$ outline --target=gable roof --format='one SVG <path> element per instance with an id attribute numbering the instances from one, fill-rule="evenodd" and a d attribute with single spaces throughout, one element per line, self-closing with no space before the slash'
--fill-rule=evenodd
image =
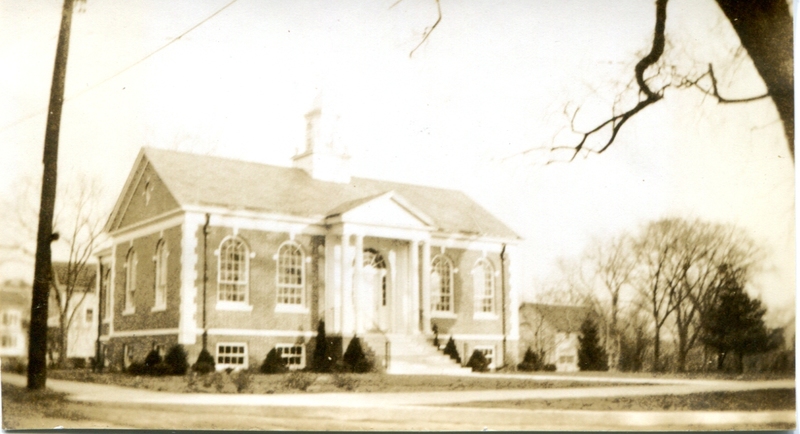
<path id="1" fill-rule="evenodd" d="M 589 307 L 532 303 L 522 303 L 520 309 L 522 312 L 529 311 L 539 314 L 542 318 L 559 332 L 579 332 L 582 324 L 590 313 Z"/>
<path id="2" fill-rule="evenodd" d="M 301 169 L 276 166 L 217 157 L 144 147 L 141 154 L 158 174 L 168 190 L 181 206 L 216 206 L 239 210 L 247 210 L 323 220 L 328 216 L 353 207 L 390 192 L 399 196 L 417 211 L 431 220 L 431 226 L 440 231 L 471 236 L 485 236 L 516 240 L 521 239 L 516 233 L 462 192 L 454 190 L 354 177 L 348 184 L 333 183 L 314 179 Z M 136 165 L 144 163 L 139 158 Z M 116 208 L 114 213 L 123 212 Z"/>

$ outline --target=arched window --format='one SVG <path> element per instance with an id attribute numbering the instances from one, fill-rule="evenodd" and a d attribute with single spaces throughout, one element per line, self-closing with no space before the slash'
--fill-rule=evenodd
<path id="1" fill-rule="evenodd" d="M 299 305 L 302 306 L 304 302 L 305 275 L 304 270 L 304 255 L 299 245 L 293 242 L 286 242 L 279 247 L 277 258 L 277 304 Z"/>
<path id="2" fill-rule="evenodd" d="M 161 309 L 166 308 L 167 300 L 167 261 L 168 251 L 166 247 L 166 243 L 163 239 L 158 242 L 156 249 L 154 258 L 155 272 L 155 298 L 154 309 Z"/>
<path id="3" fill-rule="evenodd" d="M 249 257 L 247 245 L 237 237 L 225 239 L 221 244 L 219 249 L 218 292 L 218 301 L 225 302 L 232 302 L 247 303 L 248 291 Z"/>
<path id="4" fill-rule="evenodd" d="M 494 269 L 490 262 L 484 258 L 479 260 L 474 267 L 472 272 L 475 303 L 475 313 L 494 313 L 494 300 L 495 288 Z"/>
<path id="5" fill-rule="evenodd" d="M 453 312 L 454 308 L 453 285 L 453 266 L 450 260 L 446 256 L 438 255 L 432 259 L 431 268 L 431 310 L 434 312 Z"/>
<path id="6" fill-rule="evenodd" d="M 127 253 L 125 267 L 125 281 L 124 304 L 124 312 L 133 312 L 135 308 L 134 299 L 136 287 L 136 267 L 137 261 L 135 252 L 132 247 Z"/>

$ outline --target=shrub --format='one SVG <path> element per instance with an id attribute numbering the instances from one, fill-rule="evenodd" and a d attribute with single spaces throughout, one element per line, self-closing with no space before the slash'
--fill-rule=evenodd
<path id="1" fill-rule="evenodd" d="M 286 366 L 286 361 L 282 358 L 280 356 L 275 348 L 272 348 L 268 353 L 265 359 L 260 368 L 260 372 L 266 374 L 276 374 L 288 372 L 288 368 Z"/>
<path id="2" fill-rule="evenodd" d="M 169 366 L 169 370 L 168 375 L 185 375 L 188 369 L 187 354 L 182 345 L 178 344 L 171 347 L 164 358 L 163 363 Z"/>
<path id="3" fill-rule="evenodd" d="M 316 342 L 312 358 L 312 370 L 320 373 L 331 372 L 332 368 L 332 359 L 329 355 L 329 348 L 328 341 L 325 330 L 325 323 L 321 320 L 318 325 Z"/>
<path id="4" fill-rule="evenodd" d="M 77 357 L 73 357 L 68 359 L 68 363 L 67 366 L 72 368 L 73 369 L 85 369 L 86 367 L 86 359 L 84 358 Z"/>
<path id="5" fill-rule="evenodd" d="M 132 362 L 126 370 L 128 374 L 136 376 L 144 375 L 148 372 L 145 364 L 140 362 Z"/>
<path id="6" fill-rule="evenodd" d="M 147 369 L 151 371 L 153 370 L 155 366 L 162 362 L 162 358 L 159 353 L 157 349 L 152 349 L 147 355 L 144 361 L 144 364 Z"/>
<path id="7" fill-rule="evenodd" d="M 606 351 L 600 344 L 597 327 L 591 317 L 587 317 L 581 326 L 581 336 L 579 337 L 578 366 L 581 371 L 604 371 L 608 370 Z"/>
<path id="8" fill-rule="evenodd" d="M 478 350 L 474 350 L 466 366 L 471 368 L 473 372 L 484 372 L 488 371 L 489 367 L 489 363 L 485 356 L 482 352 Z"/>
<path id="9" fill-rule="evenodd" d="M 204 347 L 198 356 L 196 363 L 192 366 L 192 370 L 200 374 L 206 374 L 215 371 L 215 362 L 213 357 Z"/>
<path id="10" fill-rule="evenodd" d="M 544 371 L 554 372 L 557 370 L 555 365 L 553 364 L 545 364 L 543 368 Z"/>
<path id="11" fill-rule="evenodd" d="M 538 355 L 529 347 L 528 347 L 523 358 L 523 360 L 518 366 L 519 371 L 537 371 L 542 369 L 542 364 L 540 359 Z"/>
<path id="12" fill-rule="evenodd" d="M 451 359 L 456 360 L 460 365 L 461 359 L 459 354 L 454 340 L 451 335 L 447 342 L 444 350 L 444 354 L 449 356 Z"/>
<path id="13" fill-rule="evenodd" d="M 348 345 L 343 357 L 343 360 L 348 371 L 359 373 L 364 373 L 372 371 L 373 365 L 366 356 L 361 345 L 360 338 L 354 336 Z"/>
<path id="14" fill-rule="evenodd" d="M 4 359 L 2 362 L 2 372 L 10 372 L 22 375 L 27 372 L 27 365 L 26 360 L 22 358 L 15 358 Z"/>
<path id="15" fill-rule="evenodd" d="M 316 379 L 316 376 L 306 373 L 298 371 L 295 371 L 288 375 L 285 381 L 285 387 L 291 389 L 296 389 L 302 391 L 306 391 L 308 387 L 312 385 Z"/>
<path id="16" fill-rule="evenodd" d="M 157 376 L 164 376 L 171 375 L 171 367 L 167 364 L 162 361 L 149 369 L 148 375 Z"/>

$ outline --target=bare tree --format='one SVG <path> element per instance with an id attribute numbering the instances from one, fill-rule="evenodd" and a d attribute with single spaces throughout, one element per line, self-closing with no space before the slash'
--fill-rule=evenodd
<path id="1" fill-rule="evenodd" d="M 601 309 L 608 312 L 607 326 L 606 349 L 610 371 L 618 368 L 621 347 L 621 343 L 618 324 L 623 293 L 623 289 L 630 285 L 635 265 L 632 248 L 632 241 L 629 235 L 624 233 L 613 238 L 606 243 L 597 241 L 589 248 L 585 259 L 590 263 L 595 275 L 604 291 L 609 298 L 607 309 Z"/>
<path id="2" fill-rule="evenodd" d="M 80 306 L 94 287 L 87 281 L 93 272 L 92 258 L 96 247 L 101 240 L 105 215 L 98 202 L 102 189 L 97 181 L 81 177 L 71 184 L 62 184 L 55 209 L 53 223 L 54 233 L 59 235 L 52 245 L 57 257 L 64 256 L 63 266 L 56 270 L 54 266 L 49 274 L 49 289 L 52 307 L 58 314 L 59 325 L 56 336 L 51 336 L 50 343 L 55 343 L 59 364 L 63 364 L 67 358 L 68 346 L 68 333 L 76 314 L 76 307 Z M 33 223 L 38 210 L 32 199 L 39 188 L 33 178 L 23 178 L 17 183 L 20 187 L 17 196 L 3 208 L 4 217 L 8 224 L 9 233 L 1 246 L 27 261 L 32 260 L 35 252 L 36 227 Z"/>
<path id="3" fill-rule="evenodd" d="M 65 223 L 61 238 L 67 249 L 67 259 L 62 270 L 53 270 L 51 281 L 52 293 L 58 311 L 59 325 L 59 365 L 63 366 L 67 359 L 69 340 L 69 331 L 78 309 L 93 289 L 94 281 L 98 278 L 96 270 L 91 262 L 93 254 L 103 232 L 104 214 L 100 213 L 97 200 L 100 196 L 99 186 L 82 178 L 76 186 L 76 190 L 67 192 L 65 199 L 72 210 L 69 221 Z"/>
<path id="4" fill-rule="evenodd" d="M 582 153 L 603 153 L 613 144 L 623 126 L 640 112 L 664 98 L 666 88 L 694 88 L 714 98 L 719 104 L 744 103 L 768 97 L 774 102 L 785 133 L 790 153 L 794 160 L 794 119 L 793 22 L 789 3 L 785 0 L 715 0 L 738 36 L 742 47 L 746 50 L 767 89 L 767 94 L 732 98 L 721 95 L 713 67 L 710 63 L 706 72 L 693 76 L 671 77 L 673 69 L 659 62 L 668 47 L 666 33 L 668 0 L 656 0 L 654 30 L 650 50 L 633 66 L 633 80 L 637 94 L 635 103 L 619 110 L 615 110 L 609 118 L 584 131 L 572 130 L 579 134 L 578 143 L 571 145 L 550 147 L 551 151 L 565 150 L 571 152 L 571 160 Z M 438 15 L 433 25 L 428 27 L 423 34 L 420 44 L 411 51 L 410 55 L 430 37 L 431 33 L 442 21 L 441 5 L 436 1 Z M 598 145 L 589 146 L 590 137 L 605 134 Z M 578 111 L 572 113 L 573 126 Z"/>

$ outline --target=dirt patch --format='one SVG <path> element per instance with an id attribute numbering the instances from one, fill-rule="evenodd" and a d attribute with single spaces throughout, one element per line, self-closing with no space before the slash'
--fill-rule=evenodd
<path id="1" fill-rule="evenodd" d="M 236 372 L 230 373 L 220 372 L 204 375 L 188 374 L 184 376 L 151 377 L 147 376 L 135 376 L 119 373 L 94 373 L 88 370 L 57 370 L 48 372 L 48 378 L 114 385 L 177 393 L 255 393 L 259 394 L 288 393 L 363 392 L 410 392 L 535 389 L 612 386 L 614 383 L 586 382 L 571 380 L 549 380 L 545 381 L 526 378 L 501 378 L 436 376 L 371 374 L 321 374 L 306 372 L 267 375 L 248 372 Z"/>
<path id="2" fill-rule="evenodd" d="M 607 398 L 584 398 L 549 400 L 542 399 L 483 402 L 475 402 L 452 405 L 457 407 L 508 408 L 530 410 L 582 410 L 605 411 L 613 410 L 634 411 L 766 411 L 796 410 L 795 389 L 776 389 L 733 392 L 714 392 L 677 395 L 663 395 Z"/>

